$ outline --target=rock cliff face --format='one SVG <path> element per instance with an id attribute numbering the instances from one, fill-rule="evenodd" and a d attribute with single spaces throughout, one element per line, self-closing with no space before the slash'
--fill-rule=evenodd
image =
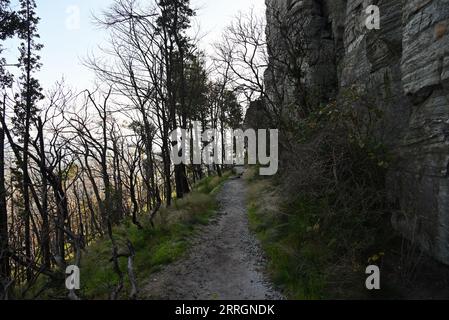
<path id="1" fill-rule="evenodd" d="M 385 133 L 388 143 L 399 160 L 389 174 L 387 186 L 391 202 L 395 204 L 395 211 L 393 215 L 393 225 L 407 237 L 417 242 L 433 256 L 444 263 L 449 264 L 449 0 L 379 0 L 375 1 L 359 0 L 267 0 L 268 42 L 272 53 L 283 48 L 278 34 L 269 27 L 274 23 L 270 11 L 274 7 L 285 15 L 300 15 L 308 19 L 306 29 L 312 40 L 309 60 L 319 59 L 319 63 L 308 63 L 307 81 L 324 92 L 336 94 L 346 87 L 357 86 L 375 99 L 385 113 Z M 368 30 L 365 24 L 366 9 L 371 3 L 380 7 L 380 30 Z"/>

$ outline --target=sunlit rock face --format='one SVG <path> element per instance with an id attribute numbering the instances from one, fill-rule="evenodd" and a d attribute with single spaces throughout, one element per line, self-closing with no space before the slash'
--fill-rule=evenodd
<path id="1" fill-rule="evenodd" d="M 389 174 L 387 185 L 390 200 L 394 207 L 393 225 L 407 237 L 418 243 L 440 261 L 449 264 L 449 0 L 380 0 L 376 1 L 356 0 L 267 0 L 268 43 L 275 50 L 285 50 L 285 44 L 281 43 L 279 35 L 270 30 L 270 8 L 280 8 L 285 15 L 293 14 L 308 17 L 307 31 L 312 37 L 309 62 L 306 80 L 310 86 L 325 94 L 319 95 L 324 102 L 331 95 L 337 96 L 344 88 L 354 86 L 362 89 L 373 98 L 384 113 L 383 133 L 397 160 Z M 380 30 L 368 30 L 365 25 L 366 7 L 372 3 L 380 7 Z M 267 77 L 267 88 L 270 88 L 271 77 Z"/>

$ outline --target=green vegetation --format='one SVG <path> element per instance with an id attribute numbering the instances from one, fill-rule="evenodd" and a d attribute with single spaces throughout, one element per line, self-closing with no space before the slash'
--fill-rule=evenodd
<path id="1" fill-rule="evenodd" d="M 224 182 L 229 178 L 232 172 L 225 172 L 222 177 L 214 176 L 205 178 L 196 184 L 193 191 L 183 199 L 175 200 L 171 208 L 162 208 L 155 219 L 155 226 L 152 227 L 148 217 L 143 215 L 140 219 L 143 229 L 137 228 L 129 219 L 114 227 L 113 232 L 114 238 L 117 243 L 119 255 L 127 252 L 127 240 L 130 240 L 135 250 L 134 269 L 139 287 L 145 284 L 150 274 L 160 270 L 161 266 L 171 263 L 182 257 L 189 245 L 191 237 L 195 232 L 197 226 L 207 224 L 214 215 L 218 205 L 215 196 Z M 118 283 L 119 277 L 113 270 L 111 241 L 106 237 L 90 245 L 82 254 L 81 265 L 81 289 L 78 293 L 82 299 L 108 299 L 110 294 Z M 124 276 L 124 287 L 119 297 L 125 299 L 129 296 L 130 288 L 130 283 L 127 272 L 127 256 L 120 257 L 120 268 Z M 68 293 L 61 287 L 61 283 L 54 284 L 55 289 L 45 291 L 46 298 L 64 297 Z M 45 276 L 37 282 L 36 288 L 44 286 Z M 30 290 L 30 295 L 36 295 L 36 290 Z"/>
<path id="2" fill-rule="evenodd" d="M 366 298 L 365 279 L 365 269 L 369 261 L 381 263 L 388 243 L 394 234 L 391 229 L 385 190 L 386 171 L 392 161 L 378 133 L 382 122 L 382 114 L 372 101 L 366 99 L 353 90 L 348 90 L 338 103 L 332 102 L 315 110 L 306 118 L 301 121 L 291 137 L 291 149 L 281 151 L 284 166 L 278 176 L 271 179 L 249 178 L 250 192 L 249 214 L 251 225 L 258 235 L 270 261 L 270 267 L 275 283 L 281 286 L 288 297 L 294 299 L 351 298 Z"/>
<path id="3" fill-rule="evenodd" d="M 261 178 L 254 178 L 250 173 L 247 177 L 249 189 L 248 213 L 251 227 L 259 239 L 268 258 L 269 264 L 268 268 L 274 283 L 282 289 L 287 298 L 292 299 L 365 298 L 369 298 L 364 287 L 365 277 L 365 268 L 369 259 L 379 263 L 385 253 L 380 250 L 391 237 L 390 228 L 386 228 L 382 231 L 375 225 L 363 225 L 353 217 L 344 222 L 338 223 L 336 218 L 333 223 L 326 222 L 323 218 L 331 209 L 324 199 L 320 201 L 314 201 L 304 196 L 298 196 L 294 202 L 286 204 L 280 194 L 280 188 L 273 179 Z M 381 224 L 382 228 L 388 225 L 386 222 Z M 346 246 L 352 246 L 351 250 Z M 373 238 L 369 241 L 368 237 Z"/>
<path id="4" fill-rule="evenodd" d="M 172 207 L 161 209 L 156 220 L 155 227 L 151 227 L 149 220 L 142 220 L 143 230 L 139 229 L 129 221 L 127 221 L 114 229 L 114 236 L 120 248 L 126 248 L 126 240 L 129 239 L 132 243 L 136 252 L 134 264 L 135 271 L 139 284 L 146 280 L 150 274 L 159 270 L 161 266 L 168 264 L 182 257 L 189 245 L 189 239 L 194 234 L 196 226 L 207 224 L 216 212 L 217 206 L 215 195 L 225 180 L 230 176 L 231 172 L 227 172 L 221 177 L 215 176 L 206 178 L 197 183 L 193 192 L 183 199 L 175 200 Z M 88 251 L 83 257 L 81 266 L 82 284 L 81 297 L 99 299 L 107 298 L 118 280 L 118 276 L 114 272 L 110 261 L 111 255 L 111 244 L 109 240 L 103 239 L 90 246 Z M 126 274 L 124 281 L 125 286 L 122 296 L 127 298 L 129 282 Z M 121 258 L 121 270 L 126 273 L 127 258 Z"/>
<path id="5" fill-rule="evenodd" d="M 270 179 L 253 179 L 249 179 L 249 206 L 248 210 L 250 225 L 258 237 L 269 260 L 269 271 L 275 284 L 280 287 L 289 299 L 314 299 L 321 298 L 325 281 L 321 266 L 326 258 L 325 248 L 320 248 L 310 242 L 304 240 L 312 225 L 308 212 L 310 208 L 304 207 L 303 214 L 291 215 L 281 211 L 280 198 L 278 192 Z"/>

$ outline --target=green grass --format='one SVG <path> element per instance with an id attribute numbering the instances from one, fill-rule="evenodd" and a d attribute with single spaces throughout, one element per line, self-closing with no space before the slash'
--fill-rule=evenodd
<path id="1" fill-rule="evenodd" d="M 388 281 L 382 283 L 382 290 L 378 292 L 369 292 L 365 287 L 365 269 L 373 257 L 379 257 L 375 264 L 386 262 L 392 265 L 395 255 L 391 241 L 396 237 L 388 220 L 370 219 L 362 217 L 356 212 L 348 212 L 343 216 L 336 214 L 331 215 L 332 209 L 325 197 L 318 200 L 302 195 L 295 195 L 295 200 L 286 204 L 281 191 L 273 178 L 256 177 L 254 167 L 245 176 L 249 191 L 248 200 L 248 213 L 250 226 L 260 241 L 268 260 L 268 270 L 274 283 L 279 287 L 288 299 L 310 300 L 325 299 L 372 299 L 398 297 L 398 293 Z M 384 271 L 383 276 L 390 276 L 390 272 Z"/>
<path id="2" fill-rule="evenodd" d="M 331 299 L 416 299 L 416 288 L 420 288 L 431 298 L 447 295 L 446 290 L 445 280 L 439 281 L 431 280 L 433 275 L 443 280 L 448 271 L 438 268 L 439 264 L 427 257 L 421 263 L 419 257 L 421 253 L 414 245 L 403 239 L 392 228 L 389 219 L 374 219 L 375 223 L 357 216 L 357 212 L 348 212 L 348 217 L 341 218 L 337 213 L 331 216 L 331 223 L 325 221 L 322 216 L 329 213 L 331 207 L 325 199 L 313 200 L 303 195 L 296 195 L 296 200 L 287 205 L 281 191 L 272 179 L 250 176 L 246 178 L 249 192 L 248 211 L 250 225 L 260 241 L 268 259 L 268 270 L 273 281 L 282 291 L 288 299 L 308 300 Z M 365 286 L 366 275 L 365 268 L 373 263 L 381 268 L 381 290 L 368 291 Z M 416 274 L 410 273 L 410 267 L 420 271 Z M 402 260 L 408 256 L 410 260 Z"/>
<path id="3" fill-rule="evenodd" d="M 207 224 L 216 212 L 217 204 L 215 196 L 224 181 L 229 177 L 230 173 L 226 172 L 222 177 L 208 177 L 199 182 L 191 193 L 183 199 L 175 200 L 172 208 L 162 208 L 157 217 L 154 229 L 144 216 L 140 218 L 144 228 L 140 230 L 128 220 L 114 228 L 114 235 L 119 247 L 119 252 L 126 249 L 126 240 L 130 239 L 136 251 L 134 268 L 139 284 L 143 284 L 148 279 L 149 275 L 159 270 L 162 266 L 173 262 L 183 257 L 197 226 Z M 83 256 L 81 264 L 81 287 L 80 295 L 85 299 L 107 299 L 118 281 L 118 276 L 113 272 L 111 260 L 111 240 L 104 238 L 91 245 Z M 125 276 L 124 281 L 125 286 L 121 297 L 126 299 L 129 292 L 129 282 L 126 272 L 127 257 L 120 258 L 120 267 Z"/>
<path id="4" fill-rule="evenodd" d="M 325 224 L 322 219 L 324 213 L 328 213 L 330 209 L 325 200 L 314 200 L 301 195 L 296 195 L 296 200 L 287 205 L 283 200 L 281 193 L 272 179 L 264 178 L 255 178 L 253 173 L 249 173 L 246 177 L 249 192 L 248 211 L 250 226 L 257 236 L 268 258 L 268 270 L 274 283 L 281 289 L 287 298 L 303 300 L 354 298 L 370 298 L 364 287 L 365 279 L 364 264 L 371 255 L 381 251 L 375 251 L 385 242 L 377 242 L 371 251 L 367 250 L 365 238 L 361 230 L 365 227 L 357 225 L 358 221 L 353 220 L 343 223 Z M 348 245 L 354 250 L 347 250 Z M 343 248 L 343 241 L 346 247 Z"/>
<path id="5" fill-rule="evenodd" d="M 260 197 L 254 198 L 250 202 L 248 211 L 250 224 L 251 227 L 258 237 L 268 258 L 269 264 L 269 269 L 274 283 L 283 290 L 284 294 L 290 299 L 319 299 L 323 298 L 323 291 L 326 281 L 325 274 L 322 273 L 322 268 L 328 255 L 327 249 L 322 247 L 317 244 L 310 241 L 304 241 L 303 237 L 308 231 L 314 229 L 310 222 L 304 215 L 286 216 L 281 215 L 273 211 L 264 210 L 264 205 L 265 201 L 260 201 Z M 260 182 L 263 185 L 268 188 L 268 184 Z M 270 201 L 274 201 L 273 196 L 269 197 Z M 304 206 L 305 210 L 311 209 Z"/>

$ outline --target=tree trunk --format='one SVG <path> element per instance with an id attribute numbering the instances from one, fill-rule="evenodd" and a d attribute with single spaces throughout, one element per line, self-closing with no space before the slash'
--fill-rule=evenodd
<path id="1" fill-rule="evenodd" d="M 41 242 L 42 253 L 43 259 L 43 263 L 46 268 L 50 268 L 50 232 L 48 214 L 48 197 L 47 184 L 48 186 L 46 167 L 46 159 L 45 155 L 43 125 L 41 120 L 39 117 L 38 122 L 38 129 L 39 139 L 41 158 L 40 168 L 42 180 L 42 189 L 41 194 L 42 200 L 42 219 Z"/>
<path id="2" fill-rule="evenodd" d="M 29 15 L 30 13 L 30 4 L 28 0 L 27 5 L 27 57 L 26 74 L 26 94 L 25 127 L 23 147 L 23 160 L 22 164 L 23 184 L 25 231 L 25 254 L 27 259 L 32 260 L 31 251 L 31 235 L 30 228 L 31 208 L 29 191 L 30 179 L 28 169 L 28 153 L 30 138 L 30 127 L 32 103 L 31 90 L 31 55 L 31 24 Z M 31 269 L 27 268 L 26 273 L 27 277 L 27 281 L 31 281 L 32 277 L 32 273 Z"/>
<path id="3" fill-rule="evenodd" d="M 3 127 L 0 130 L 0 297 L 1 297 L 6 288 L 3 288 L 3 281 L 9 278 L 10 274 L 10 270 L 8 250 L 8 244 L 9 240 L 8 229 L 7 204 L 6 198 L 5 175 L 5 162 L 4 153 L 5 133 Z M 3 105 L 1 117 L 5 117 L 5 109 L 6 94 L 3 99 Z"/>

